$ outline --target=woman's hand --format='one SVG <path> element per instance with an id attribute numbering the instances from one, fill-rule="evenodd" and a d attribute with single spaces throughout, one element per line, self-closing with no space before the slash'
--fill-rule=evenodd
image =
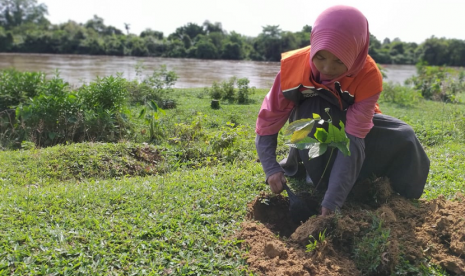
<path id="1" fill-rule="evenodd" d="M 284 189 L 283 186 L 287 181 L 285 177 L 283 172 L 279 172 L 272 175 L 268 178 L 268 183 L 272 192 L 276 194 L 280 194 L 283 190 Z"/>
<path id="2" fill-rule="evenodd" d="M 322 207 L 321 217 L 322 215 L 323 217 L 328 216 L 334 213 L 334 212 L 329 209 L 328 209 L 324 207 Z"/>

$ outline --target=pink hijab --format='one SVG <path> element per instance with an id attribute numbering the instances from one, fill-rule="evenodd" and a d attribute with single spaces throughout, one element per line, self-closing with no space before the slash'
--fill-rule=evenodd
<path id="1" fill-rule="evenodd" d="M 346 76 L 355 76 L 364 66 L 368 52 L 369 44 L 369 31 L 367 19 L 358 9 L 348 6 L 338 5 L 327 9 L 320 14 L 314 23 L 311 34 L 311 45 L 310 62 L 312 70 L 313 79 L 331 89 L 334 89 L 334 82 L 339 80 Z M 348 71 L 340 76 L 330 81 L 320 81 L 320 73 L 313 64 L 312 60 L 315 54 L 321 50 L 327 50 L 339 58 L 347 67 Z"/>

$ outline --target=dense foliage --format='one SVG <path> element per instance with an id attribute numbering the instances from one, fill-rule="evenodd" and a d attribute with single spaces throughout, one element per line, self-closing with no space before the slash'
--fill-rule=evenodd
<path id="1" fill-rule="evenodd" d="M 229 32 L 223 29 L 220 22 L 212 23 L 207 20 L 201 25 L 190 23 L 177 28 L 175 32 L 166 36 L 161 32 L 149 28 L 138 35 L 130 33 L 129 23 L 125 25 L 126 33 L 112 26 L 105 25 L 102 18 L 95 16 L 84 23 L 79 23 L 72 21 L 60 24 L 51 24 L 45 17 L 48 8 L 42 4 L 37 4 L 37 0 L 0 0 L 0 52 L 54 53 L 61 54 L 80 54 L 103 55 L 168 57 L 185 58 L 241 60 L 245 59 L 261 61 L 279 61 L 281 53 L 308 45 L 312 26 L 305 25 L 300 32 L 282 31 L 278 25 L 264 26 L 262 32 L 256 37 L 247 37 L 236 32 Z M 420 44 L 403 42 L 398 39 L 391 41 L 387 38 L 382 42 L 372 35 L 370 46 L 370 53 L 379 64 L 416 64 L 419 60 L 431 65 L 465 66 L 465 40 L 430 37 Z"/>

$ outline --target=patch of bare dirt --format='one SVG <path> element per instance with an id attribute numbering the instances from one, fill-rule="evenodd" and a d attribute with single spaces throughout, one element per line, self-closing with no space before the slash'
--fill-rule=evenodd
<path id="1" fill-rule="evenodd" d="M 459 194 L 452 202 L 441 198 L 430 201 L 421 200 L 415 201 L 408 200 L 393 193 L 388 180 L 378 179 L 372 182 L 357 183 L 340 214 L 327 217 L 313 216 L 300 225 L 293 223 L 289 216 L 289 202 L 287 198 L 263 193 L 248 205 L 248 220 L 242 224 L 241 231 L 237 234 L 237 238 L 245 241 L 248 251 L 246 257 L 250 270 L 259 275 L 323 275 L 327 276 L 338 275 L 390 275 L 401 271 L 403 275 L 421 275 L 420 267 L 432 263 L 446 271 L 451 275 L 465 275 L 465 197 Z M 317 246 L 309 251 L 307 245 L 317 240 Z M 313 205 L 316 214 L 319 210 Z"/>

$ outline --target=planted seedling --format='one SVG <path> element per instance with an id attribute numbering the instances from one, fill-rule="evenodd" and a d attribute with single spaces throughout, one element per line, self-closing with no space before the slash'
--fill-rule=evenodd
<path id="1" fill-rule="evenodd" d="M 345 132 L 345 127 L 343 122 L 339 120 L 339 128 L 332 124 L 332 118 L 329 112 L 330 108 L 325 108 L 325 111 L 328 115 L 330 119 L 326 120 L 322 119 L 320 115 L 314 113 L 313 118 L 297 120 L 291 123 L 284 132 L 284 135 L 291 135 L 290 141 L 286 143 L 288 146 L 296 148 L 300 150 L 309 149 L 308 153 L 309 159 L 315 158 L 324 154 L 330 146 L 331 150 L 330 157 L 321 177 L 316 187 L 317 188 L 321 181 L 327 169 L 335 148 L 339 149 L 345 156 L 350 156 L 350 149 L 349 151 L 350 141 Z M 308 136 L 312 131 L 315 124 L 320 125 L 320 127 L 316 127 L 314 138 Z M 326 122 L 328 125 L 328 131 L 321 126 Z"/>
<path id="2" fill-rule="evenodd" d="M 312 118 L 298 120 L 291 123 L 284 132 L 284 135 L 291 135 L 290 141 L 285 144 L 300 150 L 309 149 L 308 153 L 309 159 L 315 158 L 322 155 L 327 151 L 329 146 L 331 149 L 330 156 L 322 174 L 314 190 L 317 190 L 325 174 L 332 156 L 335 148 L 339 149 L 345 156 L 349 156 L 350 152 L 349 147 L 350 141 L 345 132 L 345 128 L 343 122 L 339 122 L 340 129 L 332 124 L 332 118 L 329 112 L 329 107 L 324 110 L 328 114 L 329 118 L 326 122 L 320 115 L 314 113 Z M 303 201 L 293 194 L 287 186 L 284 187 L 288 192 L 289 196 L 290 206 L 289 210 L 291 218 L 296 222 L 305 221 L 311 216 L 311 212 Z M 316 124 L 319 125 L 316 129 L 314 134 L 314 138 L 308 137 Z M 328 130 L 325 130 L 322 126 L 325 122 L 328 123 Z"/>

